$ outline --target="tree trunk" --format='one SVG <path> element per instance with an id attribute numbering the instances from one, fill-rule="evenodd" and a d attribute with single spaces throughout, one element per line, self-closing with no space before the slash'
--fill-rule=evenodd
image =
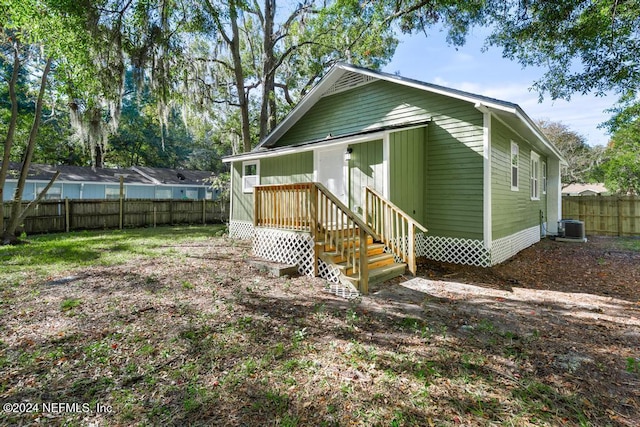
<path id="1" fill-rule="evenodd" d="M 263 56 L 262 73 L 263 77 L 260 122 L 260 141 L 265 138 L 275 125 L 276 106 L 274 89 L 275 85 L 274 30 L 274 25 L 276 6 L 276 0 L 265 0 L 264 20 L 263 31 Z"/>
<path id="2" fill-rule="evenodd" d="M 18 227 L 23 216 L 21 210 L 22 197 L 34 150 L 42 113 L 44 95 L 46 87 L 48 74 L 51 68 L 52 59 L 48 57 L 41 79 L 41 83 L 36 105 L 34 117 L 27 144 L 27 148 L 25 152 L 17 186 L 12 203 L 10 218 L 6 227 L 2 235 L 2 240 L 3 244 L 12 243 L 17 240 L 15 235 Z"/>
<path id="3" fill-rule="evenodd" d="M 15 41 L 13 47 L 14 57 L 12 75 L 9 84 L 9 93 L 11 105 L 11 115 L 6 138 L 4 142 L 4 150 L 2 162 L 0 166 L 0 233 L 4 233 L 4 189 L 9 168 L 10 154 L 14 139 L 18 115 L 18 105 L 16 91 L 16 87 L 19 74 L 19 70 L 21 66 L 19 55 L 19 45 Z"/>
<path id="4" fill-rule="evenodd" d="M 240 48 L 240 37 L 238 25 L 238 6 L 234 0 L 229 3 L 232 34 L 230 46 L 232 54 L 234 69 L 235 84 L 238 95 L 239 106 L 241 113 L 241 129 L 243 144 L 243 151 L 247 152 L 251 150 L 251 142 L 250 121 L 248 96 L 245 87 L 245 81 Z"/>

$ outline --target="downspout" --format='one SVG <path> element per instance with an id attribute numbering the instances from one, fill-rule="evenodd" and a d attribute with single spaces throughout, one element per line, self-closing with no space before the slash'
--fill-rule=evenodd
<path id="1" fill-rule="evenodd" d="M 483 114 L 483 235 L 484 245 L 489 255 L 491 254 L 492 242 L 492 198 L 491 179 L 492 175 L 491 152 L 491 113 L 489 108 L 481 103 L 476 103 L 475 108 Z M 489 263 L 491 265 L 491 259 Z"/>

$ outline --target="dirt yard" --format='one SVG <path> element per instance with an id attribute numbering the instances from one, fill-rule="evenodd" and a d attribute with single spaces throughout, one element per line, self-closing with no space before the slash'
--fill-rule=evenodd
<path id="1" fill-rule="evenodd" d="M 592 236 L 586 244 L 544 240 L 500 265 L 486 269 L 420 260 L 418 278 L 405 277 L 383 286 L 374 293 L 373 300 L 381 300 L 401 311 L 424 315 L 428 320 L 446 322 L 461 334 L 487 330 L 497 330 L 512 337 L 511 352 L 526 353 L 530 368 L 535 375 L 555 384 L 560 389 L 579 390 L 586 396 L 606 396 L 613 406 L 606 409 L 612 420 L 631 425 L 640 425 L 640 382 L 638 378 L 640 355 L 640 253 L 620 246 L 614 238 Z M 517 371 L 506 371 L 505 375 L 518 377 Z M 533 342 L 525 337 L 536 337 Z"/>
<path id="2" fill-rule="evenodd" d="M 640 251 L 621 246 L 615 239 L 592 239 L 584 245 L 543 241 L 501 265 L 487 270 L 421 261 L 418 278 L 408 277 L 381 285 L 357 301 L 347 301 L 324 292 L 324 281 L 305 277 L 273 278 L 246 263 L 250 248 L 244 243 L 213 236 L 192 243 L 167 236 L 166 242 L 145 246 L 144 253 L 135 241 L 104 243 L 102 239 L 91 266 L 78 266 L 42 280 L 27 273 L 3 287 L 0 323 L 0 403 L 72 402 L 89 404 L 90 411 L 12 411 L 0 412 L 0 425 L 267 425 L 300 426 L 385 425 L 400 426 L 511 425 L 518 426 L 549 425 L 640 426 Z M 121 252 L 123 260 L 111 265 L 100 264 L 101 254 Z"/>

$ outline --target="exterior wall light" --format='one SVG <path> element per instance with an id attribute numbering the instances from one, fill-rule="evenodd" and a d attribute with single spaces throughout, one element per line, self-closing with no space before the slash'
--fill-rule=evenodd
<path id="1" fill-rule="evenodd" d="M 345 161 L 349 161 L 351 160 L 351 156 L 353 149 L 351 147 L 347 147 L 346 152 L 345 150 L 344 157 Z"/>

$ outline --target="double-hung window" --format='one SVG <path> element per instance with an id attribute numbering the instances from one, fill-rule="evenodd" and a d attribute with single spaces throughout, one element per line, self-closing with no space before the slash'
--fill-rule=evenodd
<path id="1" fill-rule="evenodd" d="M 539 177 L 540 171 L 540 158 L 538 154 L 532 151 L 531 153 L 530 166 L 530 194 L 532 200 L 540 200 L 540 181 Z"/>
<path id="2" fill-rule="evenodd" d="M 519 191 L 519 148 L 518 144 L 512 141 L 511 144 L 511 191 Z"/>
<path id="3" fill-rule="evenodd" d="M 546 195 L 547 191 L 547 164 L 548 163 L 544 162 L 542 164 L 542 193 Z"/>
<path id="4" fill-rule="evenodd" d="M 242 167 L 242 187 L 244 193 L 252 193 L 254 187 L 260 183 L 259 168 L 259 161 L 255 160 L 256 161 L 247 161 L 243 162 Z"/>

